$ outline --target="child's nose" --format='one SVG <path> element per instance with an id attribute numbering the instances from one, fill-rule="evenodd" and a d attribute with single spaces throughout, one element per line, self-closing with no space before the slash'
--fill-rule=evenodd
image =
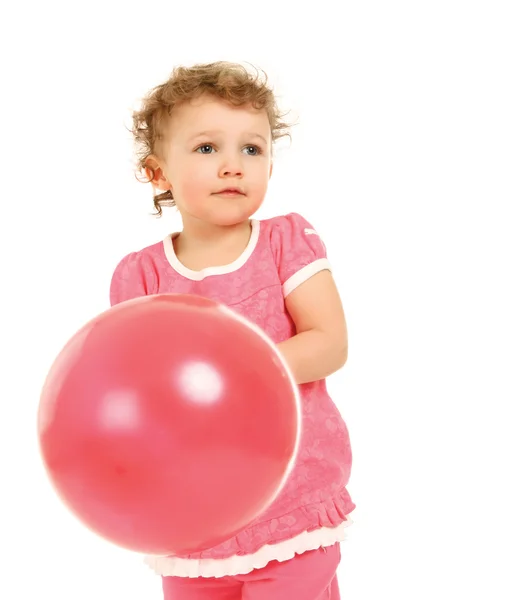
<path id="1" fill-rule="evenodd" d="M 242 176 L 243 174 L 243 170 L 240 157 L 237 156 L 235 157 L 232 156 L 225 159 L 224 163 L 221 167 L 221 174 L 223 177 Z"/>

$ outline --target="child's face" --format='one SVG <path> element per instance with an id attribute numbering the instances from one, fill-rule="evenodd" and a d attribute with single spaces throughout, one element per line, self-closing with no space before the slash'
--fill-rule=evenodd
<path id="1" fill-rule="evenodd" d="M 171 116 L 164 149 L 165 159 L 163 169 L 167 183 L 167 189 L 171 189 L 177 206 L 185 220 L 187 216 L 213 224 L 225 226 L 240 223 L 253 215 L 263 202 L 272 170 L 271 147 L 271 132 L 267 113 L 249 106 L 235 107 L 214 97 L 203 97 L 177 107 Z M 243 194 L 219 193 L 226 188 L 239 188 Z"/>

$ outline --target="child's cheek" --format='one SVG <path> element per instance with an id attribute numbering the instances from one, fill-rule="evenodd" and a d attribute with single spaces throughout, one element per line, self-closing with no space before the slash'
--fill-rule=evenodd
<path id="1" fill-rule="evenodd" d="M 188 201 L 192 201 L 207 198 L 214 190 L 209 178 L 198 171 L 194 170 L 190 170 L 183 179 L 182 192 Z"/>

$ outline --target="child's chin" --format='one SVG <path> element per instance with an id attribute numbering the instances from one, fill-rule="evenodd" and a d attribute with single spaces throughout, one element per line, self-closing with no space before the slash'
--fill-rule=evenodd
<path id="1" fill-rule="evenodd" d="M 214 214 L 211 219 L 214 224 L 221 226 L 230 226 L 238 224 L 248 220 L 252 217 L 256 210 L 239 209 L 241 207 L 235 207 L 235 208 L 218 211 Z"/>

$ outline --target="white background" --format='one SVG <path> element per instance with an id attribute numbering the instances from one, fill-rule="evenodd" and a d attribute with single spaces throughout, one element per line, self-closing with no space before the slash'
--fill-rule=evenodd
<path id="1" fill-rule="evenodd" d="M 506 1 L 407 1 L 309 2 L 113 2 L 7 2 L 0 11 L 1 79 L 1 243 L 0 553 L 0 599 L 48 598 L 55 600 L 161 600 L 160 581 L 134 556 L 90 534 L 60 503 L 49 484 L 39 459 L 35 424 L 39 391 L 50 364 L 69 337 L 89 319 L 108 307 L 109 282 L 114 266 L 125 253 L 154 242 L 181 225 L 176 214 L 168 210 L 160 221 L 150 216 L 152 188 L 135 181 L 129 126 L 130 110 L 149 89 L 165 80 L 174 65 L 221 59 L 252 62 L 267 71 L 284 107 L 299 119 L 293 143 L 280 146 L 268 197 L 259 218 L 297 210 L 312 222 L 327 245 L 348 318 L 350 350 L 348 364 L 330 380 L 330 389 L 349 427 L 354 455 L 350 492 L 357 505 L 339 569 L 342 600 L 510 599 L 508 494 L 509 308 L 510 25 Z"/>

